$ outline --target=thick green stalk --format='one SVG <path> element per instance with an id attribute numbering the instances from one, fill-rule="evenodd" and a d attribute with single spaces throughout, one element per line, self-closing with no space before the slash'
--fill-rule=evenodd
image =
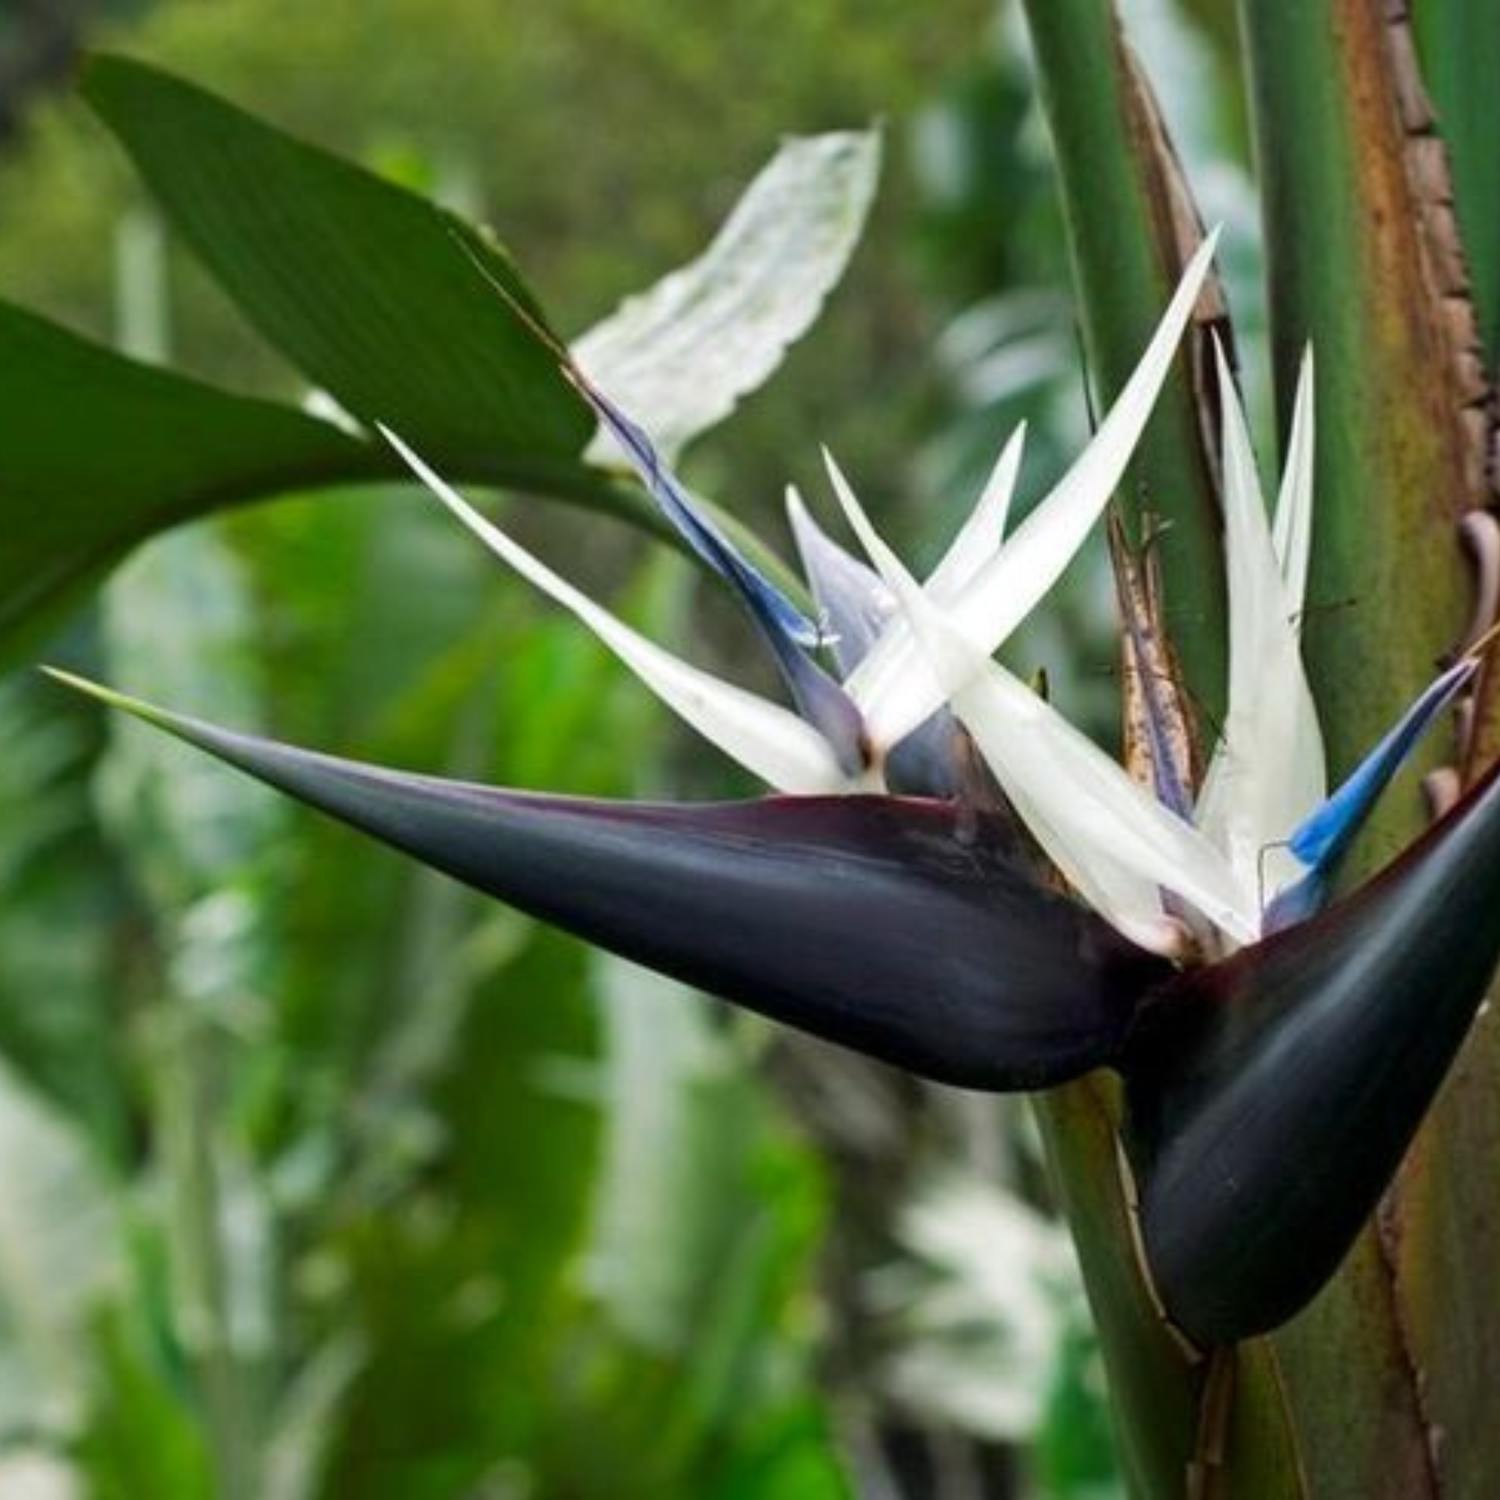
<path id="1" fill-rule="evenodd" d="M 1161 314 L 1184 260 L 1184 240 L 1193 234 L 1192 213 L 1152 102 L 1122 35 L 1111 0 L 1025 0 L 1024 8 L 1038 63 L 1042 97 L 1057 156 L 1083 325 L 1094 378 L 1104 400 L 1112 400 L 1130 373 Z M 1170 619 L 1176 630 L 1187 681 L 1197 701 L 1217 720 L 1224 699 L 1224 598 L 1214 464 L 1206 451 L 1189 381 L 1180 370 L 1165 391 L 1129 474 L 1121 499 L 1168 522 L 1159 546 Z"/>
<path id="2" fill-rule="evenodd" d="M 1140 1273 L 1118 1146 L 1121 1102 L 1109 1076 L 1098 1072 L 1075 1083 L 1033 1097 L 1051 1173 L 1076 1244 L 1109 1375 L 1114 1421 L 1124 1475 L 1136 1500 L 1165 1500 L 1180 1495 L 1197 1447 L 1202 1377 L 1164 1326 Z"/>
<path id="3" fill-rule="evenodd" d="M 1469 417 L 1487 431 L 1489 503 L 1500 501 L 1500 402 L 1494 389 L 1500 377 L 1500 160 L 1495 151 L 1495 100 L 1500 71 L 1500 0 L 1421 0 L 1411 7 L 1424 75 L 1433 95 L 1436 131 L 1451 165 L 1452 214 L 1461 238 L 1458 269 L 1465 272 L 1472 295 L 1478 356 L 1486 398 Z M 1481 683 L 1464 772 L 1474 777 L 1500 752 L 1500 679 L 1492 670 Z"/>
<path id="4" fill-rule="evenodd" d="M 1412 179 L 1414 138 L 1405 117 L 1393 28 L 1367 0 L 1245 0 L 1241 8 L 1250 64 L 1270 278 L 1270 308 L 1279 404 L 1285 419 L 1302 348 L 1312 339 L 1319 364 L 1316 512 L 1305 638 L 1334 775 L 1347 771 L 1432 676 L 1434 657 L 1455 641 L 1469 594 L 1453 523 L 1474 498 L 1458 358 L 1437 292 L 1423 232 L 1423 206 Z M 1365 844 L 1384 855 L 1411 836 L 1422 820 L 1415 795 L 1402 802 L 1388 797 Z"/>
<path id="5" fill-rule="evenodd" d="M 1473 444 L 1471 338 L 1462 328 L 1463 307 L 1434 257 L 1432 172 L 1442 170 L 1425 141 L 1421 95 L 1404 30 L 1366 0 L 1242 0 L 1241 14 L 1250 62 L 1271 279 L 1271 313 L 1281 407 L 1285 416 L 1303 342 L 1314 340 L 1320 373 L 1316 522 L 1305 640 L 1335 775 L 1348 768 L 1430 676 L 1434 657 L 1453 642 L 1465 613 L 1468 585 L 1454 533 L 1458 514 L 1479 498 L 1481 466 Z M 1478 1494 L 1500 1469 L 1500 1442 L 1466 1389 L 1493 1390 L 1500 1377 L 1500 1316 L 1492 1308 L 1492 1277 L 1462 1274 L 1497 1259 L 1497 1231 L 1453 1212 L 1460 1174 L 1482 1195 L 1494 1196 L 1498 1144 L 1477 1131 L 1471 1103 L 1451 1088 L 1408 1161 L 1401 1188 L 1314 1307 L 1270 1340 L 1286 1397 L 1285 1412 L 1312 1500 L 1367 1500 Z M 1363 844 L 1366 870 L 1409 839 L 1423 820 L 1418 798 L 1388 796 Z M 1492 1094 L 1496 1068 L 1471 1045 L 1458 1070 Z"/>
<path id="6" fill-rule="evenodd" d="M 1111 0 L 1026 0 L 1025 7 L 1061 179 L 1082 319 L 1095 381 L 1104 400 L 1112 399 L 1135 365 L 1180 270 L 1193 216 L 1151 101 L 1121 33 Z M 1183 1496 L 1200 1463 L 1206 1369 L 1193 1364 L 1162 1323 L 1139 1271 L 1117 1147 L 1118 1109 L 1102 1080 L 1090 1079 L 1038 1099 L 1037 1107 L 1058 1192 L 1077 1242 L 1109 1372 L 1123 1465 L 1133 1495 L 1145 1500 Z M 1182 366 L 1166 387 L 1121 497 L 1169 522 L 1159 548 L 1167 598 L 1190 691 L 1215 719 L 1222 710 L 1224 687 L 1224 603 L 1216 485 L 1189 379 Z"/>
<path id="7" fill-rule="evenodd" d="M 1495 150 L 1496 89 L 1500 76 L 1500 0 L 1418 0 L 1412 7 L 1424 69 L 1437 109 L 1439 130 L 1452 158 L 1455 209 L 1462 228 L 1487 366 L 1493 372 L 1500 368 L 1500 163 Z"/>
<path id="8" fill-rule="evenodd" d="M 1443 168 L 1426 136 L 1407 36 L 1364 0 L 1246 0 L 1242 7 L 1266 206 L 1273 328 L 1283 414 L 1305 340 L 1319 351 L 1319 476 L 1307 638 L 1335 775 L 1351 766 L 1430 677 L 1434 656 L 1455 639 L 1469 591 L 1453 523 L 1481 492 L 1473 342 L 1434 228 Z M 1078 1235 L 1115 1385 L 1126 1463 L 1138 1494 L 1265 1500 L 1375 1500 L 1469 1493 L 1500 1467 L 1470 1391 L 1497 1388 L 1500 1334 L 1437 1269 L 1500 1264 L 1500 1249 L 1463 1222 L 1453 1162 L 1468 1163 L 1488 1189 L 1500 1151 L 1500 1123 L 1482 1140 L 1490 1114 L 1452 1104 L 1462 1085 L 1492 1095 L 1496 1068 L 1471 1046 L 1445 1109 L 1416 1151 L 1384 1234 L 1366 1233 L 1332 1287 L 1285 1331 L 1243 1346 L 1211 1372 L 1167 1359 L 1110 1228 L 1116 1177 L 1105 1130 L 1092 1140 L 1081 1102 L 1062 1096 L 1042 1107 L 1064 1198 Z M 1090 348 L 1106 395 L 1118 385 L 1166 284 L 1184 201 L 1107 0 L 1026 0 L 1066 194 Z M 1194 687 L 1204 696 L 1206 638 L 1219 642 L 1219 570 L 1212 483 L 1186 381 L 1170 393 L 1137 473 L 1176 524 L 1167 582 Z M 1422 819 L 1416 796 L 1389 799 L 1364 850 L 1366 869 L 1408 840 Z M 1164 1394 L 1141 1402 L 1125 1386 L 1133 1380 Z"/>

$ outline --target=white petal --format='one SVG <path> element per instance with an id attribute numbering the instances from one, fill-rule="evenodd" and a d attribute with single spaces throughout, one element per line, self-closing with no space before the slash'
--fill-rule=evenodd
<path id="1" fill-rule="evenodd" d="M 889 546 L 878 534 L 851 486 L 830 452 L 825 447 L 821 453 L 835 494 L 860 543 L 885 585 L 895 594 L 891 578 L 893 568 L 904 579 L 912 578 Z M 924 718 L 942 704 L 946 694 L 925 653 L 913 639 L 913 647 L 905 666 L 905 678 L 908 690 L 931 704 Z M 871 649 L 872 655 L 898 630 L 906 631 L 907 640 L 912 640 L 910 611 L 903 609 Z M 876 749 L 889 750 L 907 731 L 893 738 L 884 737 L 873 729 L 866 714 L 867 734 Z M 862 712 L 866 709 L 854 688 L 867 655 L 844 685 Z"/>
<path id="2" fill-rule="evenodd" d="M 1022 421 L 1004 446 L 976 505 L 935 570 L 928 577 L 925 586 L 932 598 L 941 604 L 950 604 L 973 579 L 977 572 L 1000 551 L 1021 462 L 1027 426 Z"/>
<path id="3" fill-rule="evenodd" d="M 1193 256 L 1148 348 L 1090 443 L 1046 499 L 1026 519 L 996 557 L 983 567 L 952 605 L 954 618 L 985 653 L 995 651 L 1055 582 L 1084 541 L 1121 480 L 1173 362 L 1177 346 L 1191 316 L 1218 238 L 1214 229 Z M 930 674 L 910 671 L 916 652 L 910 630 L 898 622 L 874 648 L 845 685 L 862 709 L 876 743 L 894 743 L 926 718 L 939 702 Z"/>
<path id="4" fill-rule="evenodd" d="M 1273 529 L 1273 542 L 1285 582 L 1288 605 L 1299 620 L 1304 607 L 1311 534 L 1315 442 L 1313 354 L 1311 344 L 1304 351 L 1293 408 L 1293 416 Z"/>
<path id="5" fill-rule="evenodd" d="M 1240 943 L 1256 940 L 1260 921 L 1253 888 L 1245 886 L 1204 836 L 1160 804 L 1064 717 L 1001 666 L 921 589 L 875 530 L 830 459 L 836 493 L 872 561 L 905 610 L 930 670 L 1023 820 L 1066 877 L 1104 917 L 1136 940 L 1164 946 L 1172 930 L 1158 894 L 1163 887 L 1182 897 Z"/>
<path id="6" fill-rule="evenodd" d="M 1132 936 L 1161 922 L 1160 889 L 1176 893 L 1239 943 L 1254 941 L 1259 935 L 1259 909 L 1253 888 L 1247 887 L 1203 836 L 1157 801 L 1085 735 L 998 663 L 987 662 L 982 672 L 952 693 L 950 701 L 1011 801 L 1053 861 L 1103 916 Z M 952 657 L 955 676 L 964 670 L 961 654 Z"/>
<path id="7" fill-rule="evenodd" d="M 1287 850 L 1277 847 L 1322 801 L 1326 792 L 1323 747 L 1315 707 L 1301 660 L 1297 626 L 1268 522 L 1245 422 L 1222 351 L 1215 348 L 1223 416 L 1224 522 L 1229 618 L 1229 696 L 1222 737 L 1199 800 L 1196 821 L 1265 900 L 1302 870 Z"/>
<path id="8" fill-rule="evenodd" d="M 572 612 L 678 715 L 718 748 L 779 791 L 807 794 L 844 790 L 848 782 L 825 738 L 791 711 L 694 667 L 644 637 L 558 575 L 472 507 L 395 434 L 383 426 L 379 429 L 418 477 L 454 515 L 506 563 L 557 602 Z"/>

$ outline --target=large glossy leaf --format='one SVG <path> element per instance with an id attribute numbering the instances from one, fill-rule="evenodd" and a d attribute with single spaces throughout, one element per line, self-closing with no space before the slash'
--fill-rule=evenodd
<path id="1" fill-rule="evenodd" d="M 278 131 L 205 92 L 145 65 L 107 56 L 91 63 L 85 93 L 122 140 L 172 221 L 250 318 L 311 381 L 362 422 L 386 421 L 457 479 L 517 487 L 603 509 L 665 535 L 669 530 L 640 491 L 582 462 L 591 418 L 528 320 L 545 321 L 505 254 L 467 224 L 423 199 Z M 145 536 L 220 506 L 298 489 L 400 473 L 389 452 L 284 406 L 245 398 L 120 358 L 30 314 L 0 304 L 0 494 L 6 541 L 0 548 L 0 632 L 14 656 L 20 633 L 46 623 L 48 610 Z M 794 143 L 761 175 L 704 257 L 666 279 L 585 338 L 591 361 L 675 446 L 729 413 L 738 397 L 764 380 L 813 318 L 852 250 L 873 188 L 877 138 L 845 133 Z M 748 541 L 761 566 L 784 579 L 780 565 Z"/>
<path id="2" fill-rule="evenodd" d="M 77 685 L 446 873 L 618 953 L 769 1016 L 931 1078 L 978 1088 L 1029 1089 L 1074 1076 L 1117 1057 L 1143 994 L 1167 973 L 1165 962 L 1134 946 L 1082 906 L 1041 886 L 1008 848 L 1008 826 L 987 815 L 958 814 L 949 804 L 883 797 L 775 798 L 743 803 L 648 805 L 522 793 L 395 772 L 226 731 L 68 678 Z"/>
<path id="3" fill-rule="evenodd" d="M 687 442 L 728 416 L 742 396 L 759 387 L 779 364 L 786 348 L 808 330 L 857 243 L 873 197 L 879 165 L 879 135 L 846 131 L 790 141 L 753 182 L 704 254 L 620 306 L 618 311 L 577 340 L 572 350 L 583 369 L 606 393 L 648 428 L 658 449 L 670 462 Z M 606 458 L 619 454 L 614 444 L 601 436 L 590 451 Z"/>
<path id="4" fill-rule="evenodd" d="M 290 409 L 222 392 L 192 380 L 128 360 L 20 309 L 0 303 L 0 627 L 0 634 L 15 632 L 142 537 L 186 518 L 234 501 L 389 467 L 386 458 L 335 428 Z"/>
<path id="5" fill-rule="evenodd" d="M 427 201 L 326 152 L 303 143 L 171 75 L 123 58 L 99 57 L 85 71 L 84 95 L 120 139 L 171 221 L 249 318 L 308 378 L 364 423 L 383 421 L 453 469 L 551 490 L 586 481 L 578 458 L 592 428 L 587 411 L 559 372 L 554 358 L 516 310 L 543 321 L 509 257 L 464 222 Z"/>

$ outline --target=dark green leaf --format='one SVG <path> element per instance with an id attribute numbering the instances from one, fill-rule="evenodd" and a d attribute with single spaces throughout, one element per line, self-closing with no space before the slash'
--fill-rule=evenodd
<path id="1" fill-rule="evenodd" d="M 183 377 L 128 360 L 21 310 L 0 302 L 0 503 L 4 516 L 0 560 L 0 632 L 14 632 L 139 540 L 167 526 L 233 501 L 390 467 L 385 456 L 324 423 L 287 408 L 222 392 Z"/>
<path id="2" fill-rule="evenodd" d="M 249 318 L 309 378 L 365 424 L 381 420 L 452 471 L 551 490 L 588 479 L 577 458 L 592 431 L 591 417 L 557 370 L 555 359 L 507 299 L 544 321 L 508 256 L 464 222 L 427 201 L 324 151 L 308 146 L 169 74 L 123 58 L 99 57 L 87 67 L 83 93 L 126 148 L 171 221 Z"/>

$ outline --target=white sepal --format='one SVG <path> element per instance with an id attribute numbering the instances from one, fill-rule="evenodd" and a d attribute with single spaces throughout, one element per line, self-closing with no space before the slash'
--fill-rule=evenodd
<path id="1" fill-rule="evenodd" d="M 1252 895 L 1204 836 L 1160 804 L 1103 751 L 997 662 L 923 591 L 876 532 L 832 460 L 828 461 L 837 495 L 872 562 L 903 607 L 930 670 L 1028 828 L 1064 875 L 1104 918 L 1137 941 L 1171 951 L 1181 931 L 1163 909 L 1159 891 L 1167 889 L 1187 901 L 1238 942 L 1253 942 L 1259 935 L 1259 911 Z"/>
<path id="2" fill-rule="evenodd" d="M 1019 472 L 1026 435 L 1026 424 L 1021 422 L 1004 446 L 976 505 L 925 584 L 930 596 L 938 603 L 948 605 L 970 584 L 977 573 L 1000 551 Z"/>
<path id="3" fill-rule="evenodd" d="M 714 745 L 777 790 L 801 795 L 843 791 L 849 784 L 825 738 L 793 712 L 697 668 L 647 639 L 558 575 L 471 506 L 394 433 L 383 426 L 379 429 L 416 475 L 459 520 L 509 566 L 572 613 L 630 668 L 665 704 Z"/>
<path id="4" fill-rule="evenodd" d="M 1314 367 L 1312 347 L 1308 345 L 1304 352 L 1293 407 L 1293 415 L 1273 527 L 1273 543 L 1285 583 L 1288 605 L 1299 620 L 1305 605 L 1305 590 L 1311 539 L 1315 444 L 1314 391 Z"/>
<path id="5" fill-rule="evenodd" d="M 1211 230 L 1191 260 L 1145 353 L 1090 443 L 1057 485 L 953 602 L 951 615 L 969 638 L 986 654 L 998 648 L 1056 581 L 1081 546 L 1119 484 L 1167 376 L 1209 268 L 1218 236 Z M 917 649 L 907 624 L 897 621 L 861 664 L 846 686 L 864 711 L 873 736 L 881 743 L 893 743 L 921 723 L 941 701 L 930 675 L 909 670 Z"/>
<path id="6" fill-rule="evenodd" d="M 1322 803 L 1326 789 L 1322 739 L 1315 706 L 1301 660 L 1297 622 L 1282 567 L 1283 556 L 1298 570 L 1299 531 L 1306 529 L 1295 513 L 1304 500 L 1287 496 L 1287 551 L 1279 555 L 1269 525 L 1245 421 L 1222 350 L 1215 347 L 1223 423 L 1224 540 L 1229 612 L 1229 694 L 1223 732 L 1198 802 L 1197 823 L 1266 902 L 1303 870 L 1281 843 Z"/>

